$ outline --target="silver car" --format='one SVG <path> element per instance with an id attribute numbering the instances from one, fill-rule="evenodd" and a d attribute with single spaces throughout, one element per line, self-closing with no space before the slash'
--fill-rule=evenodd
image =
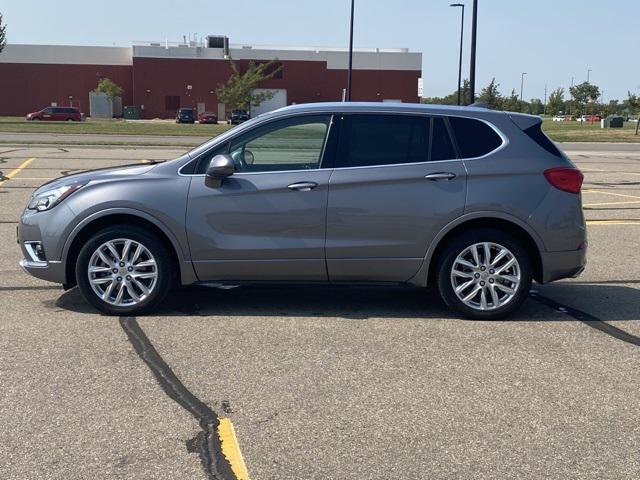
<path id="1" fill-rule="evenodd" d="M 72 287 L 77 284 L 84 297 L 99 310 L 114 315 L 136 314 L 157 307 L 172 286 L 196 284 L 233 284 L 269 282 L 436 286 L 446 304 L 464 316 L 481 319 L 502 318 L 515 310 L 527 297 L 533 278 L 541 283 L 578 275 L 584 269 L 587 241 L 580 193 L 583 175 L 542 132 L 540 117 L 492 111 L 483 108 L 367 103 L 320 103 L 292 106 L 251 119 L 170 162 L 93 171 L 61 178 L 37 188 L 20 220 L 18 238 L 24 257 L 20 265 L 33 276 Z"/>

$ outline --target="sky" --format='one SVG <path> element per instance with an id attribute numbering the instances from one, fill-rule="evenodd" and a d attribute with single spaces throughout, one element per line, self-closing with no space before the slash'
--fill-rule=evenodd
<path id="1" fill-rule="evenodd" d="M 68 0 L 3 0 L 0 6 L 7 28 L 7 43 L 128 46 L 134 41 L 179 41 L 185 36 L 228 35 L 232 44 L 294 45 L 348 47 L 349 0 L 188 0 L 111 0 L 107 2 Z M 495 77 L 503 94 L 520 89 L 521 72 L 526 72 L 523 97 L 544 99 L 545 84 L 549 92 L 558 87 L 569 88 L 571 80 L 579 84 L 587 79 L 587 70 L 591 69 L 590 80 L 601 88 L 604 100 L 627 98 L 627 90 L 640 95 L 640 0 L 479 0 L 478 27 L 477 92 Z M 449 0 L 356 0 L 354 47 L 405 47 L 423 54 L 424 96 L 443 96 L 456 90 L 460 27 L 460 8 L 449 8 Z M 466 5 L 463 77 L 468 77 L 472 0 L 462 0 Z"/>

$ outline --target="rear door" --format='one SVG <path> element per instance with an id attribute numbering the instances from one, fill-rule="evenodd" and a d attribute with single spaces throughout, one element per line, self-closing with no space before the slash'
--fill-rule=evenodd
<path id="1" fill-rule="evenodd" d="M 343 115 L 339 148 L 334 171 L 330 179 L 327 218 L 327 237 L 326 250 L 328 274 L 331 281 L 406 281 L 416 274 L 422 263 L 429 245 L 440 229 L 463 212 L 465 203 L 466 175 L 464 165 L 458 160 L 450 135 L 446 118 L 420 115 L 372 114 Z"/>
<path id="2" fill-rule="evenodd" d="M 51 119 L 57 121 L 65 121 L 67 117 L 66 108 L 59 107 L 55 107 L 51 110 L 53 110 Z"/>

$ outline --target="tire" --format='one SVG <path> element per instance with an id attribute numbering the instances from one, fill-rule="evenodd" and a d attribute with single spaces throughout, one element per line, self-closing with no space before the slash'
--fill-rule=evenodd
<path id="1" fill-rule="evenodd" d="M 445 248 L 438 263 L 437 270 L 438 287 L 441 297 L 448 307 L 468 318 L 483 320 L 491 320 L 505 318 L 519 308 L 528 295 L 532 280 L 531 259 L 521 242 L 508 233 L 497 229 L 480 228 L 464 232 L 452 240 Z M 486 261 L 485 244 L 489 250 L 489 262 Z M 473 252 L 474 248 L 478 257 L 476 262 Z M 477 294 L 469 298 L 475 290 Z M 510 261 L 512 266 L 506 266 Z"/>
<path id="2" fill-rule="evenodd" d="M 71 118 L 69 118 L 65 121 L 70 122 L 72 122 L 75 121 Z"/>
<path id="3" fill-rule="evenodd" d="M 33 117 L 31 121 L 33 122 L 34 121 L 40 121 L 40 118 L 36 117 L 34 119 Z"/>
<path id="4" fill-rule="evenodd" d="M 161 240 L 139 227 L 130 225 L 114 225 L 98 232 L 90 238 L 80 250 L 76 263 L 76 275 L 77 283 L 82 294 L 87 301 L 99 310 L 109 315 L 136 315 L 151 311 L 161 303 L 170 288 L 172 275 L 172 264 L 170 255 Z M 122 263 L 114 262 L 115 256 L 109 246 L 114 248 L 118 258 Z M 127 253 L 125 253 L 127 242 L 131 242 Z M 138 245 L 143 246 L 137 254 Z M 90 265 L 93 271 L 89 272 Z M 107 294 L 110 284 L 111 288 Z"/>

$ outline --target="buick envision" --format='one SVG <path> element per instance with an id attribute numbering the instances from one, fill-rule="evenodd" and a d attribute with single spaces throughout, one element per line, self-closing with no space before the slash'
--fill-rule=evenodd
<path id="1" fill-rule="evenodd" d="M 77 284 L 84 297 L 99 310 L 115 315 L 135 314 L 157 306 L 172 286 L 201 283 L 230 284 L 269 282 L 400 284 L 437 287 L 447 305 L 467 317 L 486 319 L 505 317 L 526 299 L 533 279 L 541 283 L 578 275 L 585 265 L 586 235 L 580 193 L 583 175 L 542 132 L 540 117 L 475 108 L 369 103 L 318 103 L 284 108 L 249 120 L 174 160 L 160 164 L 113 168 L 67 176 L 37 188 L 19 222 L 18 237 L 24 256 L 21 265 L 31 275 L 71 287 Z"/>

